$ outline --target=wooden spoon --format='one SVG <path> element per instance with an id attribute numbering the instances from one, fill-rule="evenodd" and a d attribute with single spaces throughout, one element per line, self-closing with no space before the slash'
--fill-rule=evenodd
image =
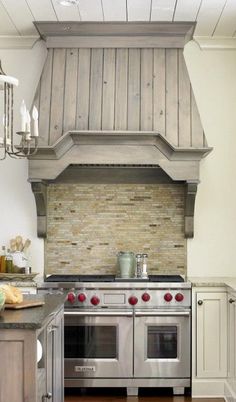
<path id="1" fill-rule="evenodd" d="M 22 237 L 18 235 L 18 237 L 17 235 L 15 239 L 16 245 L 16 250 L 18 251 L 22 251 L 23 245 L 23 241 Z"/>
<path id="2" fill-rule="evenodd" d="M 15 252 L 16 250 L 16 243 L 15 239 L 11 239 L 10 242 L 10 248 L 11 252 Z"/>
<path id="3" fill-rule="evenodd" d="M 23 246 L 22 251 L 25 252 L 30 245 L 31 243 L 32 242 L 28 239 L 27 238 Z"/>

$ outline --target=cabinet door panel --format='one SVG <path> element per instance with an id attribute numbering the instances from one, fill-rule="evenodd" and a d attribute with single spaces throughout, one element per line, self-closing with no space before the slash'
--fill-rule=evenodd
<path id="1" fill-rule="evenodd" d="M 227 373 L 227 306 L 226 293 L 209 293 L 199 292 L 197 295 L 197 377 L 204 377 L 213 378 L 226 377 Z"/>

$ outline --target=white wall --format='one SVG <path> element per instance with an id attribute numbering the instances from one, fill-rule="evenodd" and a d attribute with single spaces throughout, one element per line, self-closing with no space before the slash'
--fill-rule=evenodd
<path id="1" fill-rule="evenodd" d="M 214 149 L 201 163 L 200 177 L 201 181 L 198 187 L 195 210 L 195 232 L 194 239 L 188 241 L 188 275 L 193 276 L 207 275 L 211 276 L 216 275 L 236 275 L 236 50 L 200 50 L 196 43 L 191 42 L 186 45 L 184 53 L 189 73 L 209 147 L 213 145 Z"/>
<path id="2" fill-rule="evenodd" d="M 18 234 L 22 235 L 24 239 L 28 238 L 32 241 L 31 250 L 31 263 L 33 272 L 43 272 L 43 259 L 44 253 L 43 240 L 37 238 L 37 228 L 36 209 L 34 197 L 30 185 L 27 181 L 28 177 L 28 164 L 27 160 L 17 160 L 7 157 L 5 161 L 0 161 L 0 245 L 9 245 L 9 240 Z M 19 108 L 23 98 L 30 109 L 45 60 L 47 51 L 44 42 L 38 41 L 32 49 L 22 49 L 18 50 L 6 49 L 0 49 L 0 58 L 2 62 L 2 67 L 5 73 L 13 76 L 19 79 L 19 87 L 14 91 L 15 105 L 15 130 L 19 129 L 20 125 L 20 117 Z M 0 121 L 2 121 L 1 110 L 0 112 Z"/>

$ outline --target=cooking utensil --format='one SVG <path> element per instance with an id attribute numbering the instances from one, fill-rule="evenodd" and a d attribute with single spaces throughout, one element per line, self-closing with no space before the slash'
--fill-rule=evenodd
<path id="1" fill-rule="evenodd" d="M 31 242 L 29 239 L 26 239 L 26 240 L 23 246 L 22 251 L 25 252 L 28 248 L 30 246 Z"/>
<path id="2" fill-rule="evenodd" d="M 17 235 L 15 239 L 16 245 L 16 250 L 18 251 L 22 251 L 23 245 L 23 241 L 22 236 L 18 235 L 18 237 Z"/>
<path id="3" fill-rule="evenodd" d="M 15 239 L 11 239 L 10 242 L 10 250 L 11 252 L 15 252 L 16 250 L 16 240 Z"/>

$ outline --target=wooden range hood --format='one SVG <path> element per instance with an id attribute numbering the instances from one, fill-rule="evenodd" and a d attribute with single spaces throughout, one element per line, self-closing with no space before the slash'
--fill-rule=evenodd
<path id="1" fill-rule="evenodd" d="M 190 37 L 195 23 L 102 23 L 36 23 L 38 30 L 49 46 L 48 55 L 35 98 L 39 111 L 40 146 L 37 154 L 29 159 L 29 177 L 36 200 L 38 220 L 38 236 L 46 237 L 47 199 L 47 185 L 58 180 L 72 166 L 119 168 L 145 169 L 150 168 L 165 172 L 169 180 L 186 183 L 185 230 L 185 237 L 193 237 L 193 222 L 195 198 L 199 179 L 199 161 L 211 151 L 206 142 L 184 60 L 183 55 L 183 46 Z M 72 180 L 71 175 L 65 174 L 63 180 Z"/>

